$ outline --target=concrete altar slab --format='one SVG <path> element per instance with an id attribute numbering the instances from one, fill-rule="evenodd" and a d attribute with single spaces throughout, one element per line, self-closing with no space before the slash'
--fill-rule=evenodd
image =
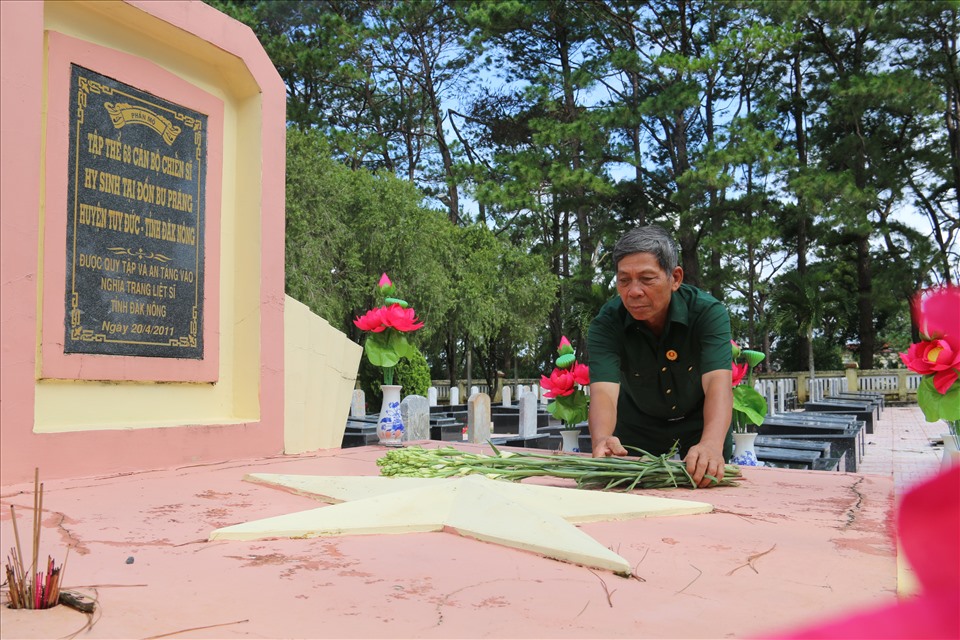
<path id="1" fill-rule="evenodd" d="M 835 616 L 896 601 L 897 556 L 890 529 L 894 504 L 892 477 L 773 469 L 744 469 L 745 481 L 737 487 L 640 491 L 638 495 L 710 502 L 714 511 L 680 518 L 648 518 L 580 524 L 579 529 L 628 562 L 637 577 L 629 578 L 443 532 L 242 541 L 209 541 L 210 530 L 316 507 L 313 498 L 242 480 L 246 473 L 373 476 L 386 449 L 376 445 L 299 455 L 238 460 L 147 472 L 45 481 L 42 551 L 61 563 L 67 546 L 71 549 L 63 586 L 98 598 L 98 612 L 83 638 L 151 637 L 178 633 L 195 638 L 255 637 L 266 638 L 669 638 L 771 636 Z M 47 612 L 0 610 L 4 638 L 66 637 L 88 624 L 86 616 L 61 606 Z M 33 483 L 0 487 L 0 549 L 14 545 L 9 506 L 15 505 L 21 534 L 30 527 Z M 570 481 L 553 480 L 528 484 L 573 487 Z M 489 446 L 456 444 L 466 450 L 490 453 Z"/>

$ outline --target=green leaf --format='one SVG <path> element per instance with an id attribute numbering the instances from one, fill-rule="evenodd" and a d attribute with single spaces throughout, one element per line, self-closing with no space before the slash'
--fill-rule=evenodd
<path id="1" fill-rule="evenodd" d="M 746 385 L 741 385 L 733 388 L 734 402 L 733 409 L 740 412 L 753 424 L 760 426 L 763 422 L 767 412 L 767 404 L 766 399 L 750 386 Z"/>
<path id="2" fill-rule="evenodd" d="M 742 350 L 741 353 L 746 359 L 751 369 L 755 367 L 765 358 L 765 354 L 761 352 L 750 350 Z"/>
<path id="3" fill-rule="evenodd" d="M 399 361 L 401 355 L 397 350 L 389 330 L 382 333 L 372 334 L 366 341 L 364 347 L 365 352 L 370 362 L 374 365 L 380 367 L 394 367 Z"/>
<path id="4" fill-rule="evenodd" d="M 960 420 L 960 383 L 956 382 L 949 388 L 946 394 L 939 393 L 934 386 L 932 376 L 924 376 L 918 388 L 917 401 L 928 422 L 935 422 L 939 420 Z"/>
<path id="5" fill-rule="evenodd" d="M 579 390 L 572 395 L 560 397 L 553 400 L 547 405 L 546 410 L 556 418 L 572 426 L 587 420 L 588 414 L 588 398 L 583 392 Z"/>

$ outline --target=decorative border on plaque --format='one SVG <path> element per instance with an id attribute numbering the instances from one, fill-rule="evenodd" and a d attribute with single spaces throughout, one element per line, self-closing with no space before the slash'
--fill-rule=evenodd
<path id="1" fill-rule="evenodd" d="M 40 378 L 210 382 L 219 378 L 220 208 L 222 185 L 224 102 L 145 59 L 48 31 L 46 198 L 44 230 Z M 62 309 L 57 332 L 57 308 Z"/>

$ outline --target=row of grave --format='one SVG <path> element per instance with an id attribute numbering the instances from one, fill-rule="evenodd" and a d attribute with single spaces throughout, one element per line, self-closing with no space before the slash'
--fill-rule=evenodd
<path id="1" fill-rule="evenodd" d="M 805 404 L 803 411 L 790 411 L 768 415 L 759 427 L 755 447 L 758 458 L 768 466 L 849 472 L 856 472 L 865 451 L 865 434 L 873 433 L 875 421 L 879 419 L 884 406 L 882 394 L 851 392 Z M 405 427 L 404 441 L 430 440 L 481 443 L 559 451 L 562 441 L 559 431 L 563 426 L 546 411 L 546 400 L 533 389 L 521 393 L 516 403 L 512 403 L 508 393 L 504 402 L 492 405 L 489 395 L 474 390 L 466 404 L 436 405 L 435 398 L 413 395 L 403 398 L 400 408 Z M 366 414 L 363 390 L 355 390 L 342 444 L 343 448 L 377 443 L 377 414 Z M 584 454 L 592 450 L 586 422 L 575 426 L 580 430 L 579 448 Z"/>

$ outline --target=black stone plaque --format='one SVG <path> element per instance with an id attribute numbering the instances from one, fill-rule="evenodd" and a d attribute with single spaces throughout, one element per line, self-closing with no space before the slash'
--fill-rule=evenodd
<path id="1" fill-rule="evenodd" d="M 207 116 L 76 65 L 71 66 L 67 214 L 65 352 L 126 356 L 203 359 L 204 210 Z"/>

